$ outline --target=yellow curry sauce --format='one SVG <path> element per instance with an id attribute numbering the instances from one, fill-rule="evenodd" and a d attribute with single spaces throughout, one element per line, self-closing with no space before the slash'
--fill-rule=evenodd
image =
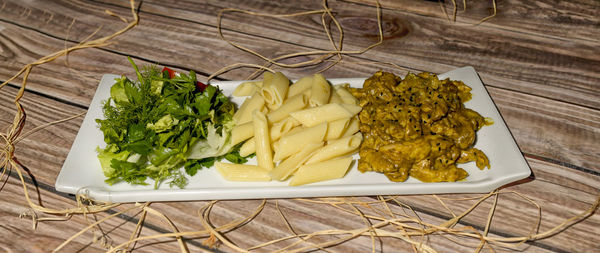
<path id="1" fill-rule="evenodd" d="M 362 172 L 373 171 L 383 173 L 392 181 L 405 181 L 409 175 L 423 182 L 451 182 L 461 180 L 469 176 L 465 170 L 456 166 L 457 164 L 475 161 L 478 168 L 483 169 L 489 166 L 489 160 L 483 152 L 473 147 L 476 137 L 476 131 L 488 123 L 479 113 L 464 107 L 463 103 L 471 99 L 471 88 L 459 81 L 439 80 L 435 74 L 425 73 L 407 75 L 404 80 L 394 74 L 380 71 L 365 81 L 363 88 L 350 88 L 350 92 L 358 98 L 363 109 L 359 114 L 360 128 L 364 138 L 359 150 L 358 170 Z"/>

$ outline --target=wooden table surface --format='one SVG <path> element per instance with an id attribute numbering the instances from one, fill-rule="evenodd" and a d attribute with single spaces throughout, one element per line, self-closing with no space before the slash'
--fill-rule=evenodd
<path id="1" fill-rule="evenodd" d="M 327 78 L 366 77 L 381 69 L 401 75 L 424 71 L 440 73 L 468 65 L 476 69 L 534 173 L 532 177 L 501 188 L 488 236 L 495 238 L 527 237 L 541 214 L 537 234 L 551 231 L 547 235 L 508 247 L 486 244 L 483 251 L 580 252 L 600 252 L 600 215 L 596 213 L 569 224 L 569 219 L 586 212 L 600 197 L 600 0 L 551 1 L 497 0 L 497 15 L 476 26 L 484 18 L 492 13 L 494 1 L 470 1 L 457 1 L 456 21 L 452 21 L 453 1 L 444 1 L 447 17 L 437 1 L 407 0 L 381 0 L 383 43 L 363 53 L 344 55 L 344 61 L 322 72 Z M 102 75 L 108 73 L 134 76 L 126 56 L 130 56 L 139 64 L 157 64 L 183 71 L 194 70 L 203 81 L 221 68 L 237 63 L 264 64 L 264 60 L 234 47 L 229 42 L 244 46 L 270 58 L 298 52 L 334 49 L 323 29 L 320 14 L 291 17 L 265 17 L 239 12 L 226 12 L 222 21 L 223 39 L 218 34 L 217 16 L 220 10 L 230 8 L 270 14 L 286 14 L 323 9 L 321 1 L 275 1 L 247 0 L 171 1 L 146 0 L 134 4 L 140 19 L 138 25 L 111 40 L 110 45 L 73 51 L 69 55 L 33 68 L 21 102 L 28 114 L 23 133 L 49 123 L 86 112 Z M 5 0 L 0 2 L 0 81 L 7 81 L 24 66 L 45 56 L 85 41 L 110 35 L 128 25 L 111 12 L 132 22 L 133 16 L 128 1 L 110 0 L 77 1 Z M 66 252 L 94 252 L 107 250 L 94 236 L 102 232 L 108 244 L 115 246 L 128 241 L 140 219 L 140 206 L 125 204 L 95 214 L 75 215 L 63 221 L 63 216 L 36 211 L 34 217 L 55 219 L 41 220 L 32 229 L 32 210 L 26 200 L 16 167 L 5 166 L 0 192 L 0 252 L 48 252 L 97 220 L 115 216 L 76 237 L 60 250 Z M 376 195 L 342 199 L 356 204 L 322 204 L 320 200 L 270 199 L 254 219 L 222 235 L 242 250 L 291 235 L 334 230 L 351 230 L 365 227 L 365 218 L 345 211 L 355 207 L 366 213 L 378 211 L 364 203 L 377 202 Z M 83 120 L 82 116 L 38 129 L 15 145 L 14 158 L 21 166 L 32 202 L 53 210 L 77 207 L 75 196 L 54 190 L 55 181 Z M 344 31 L 343 50 L 359 51 L 378 41 L 377 9 L 373 0 L 345 0 L 327 2 Z M 387 206 L 397 213 L 409 213 L 430 224 L 442 224 L 454 216 L 441 202 L 458 215 L 466 210 L 484 195 L 474 194 L 399 196 Z M 209 201 L 151 203 L 150 207 L 168 217 L 178 231 L 204 231 L 200 211 Z M 401 252 L 417 250 L 400 237 L 380 237 L 360 236 L 319 250 L 337 252 Z M 211 226 L 219 226 L 248 216 L 261 205 L 262 200 L 217 201 L 210 213 Z M 437 232 L 426 237 L 415 236 L 410 238 L 441 252 L 476 252 L 479 241 Z M 5 137 L 17 110 L 14 101 L 22 81 L 22 75 L 0 89 L 0 127 Z M 454 227 L 471 228 L 484 233 L 493 199 L 489 198 Z M 136 252 L 171 252 L 181 250 L 174 236 L 139 241 L 135 246 Z M 174 231 L 163 217 L 149 213 L 139 236 L 158 235 Z M 235 248 L 221 242 L 217 248 L 206 247 L 206 235 L 184 236 L 187 249 L 193 252 L 208 250 L 232 252 Z M 300 68 L 273 67 L 292 79 L 323 70 L 331 61 Z M 255 69 L 241 68 L 218 75 L 214 80 L 238 80 L 247 78 Z M 292 239 L 254 250 L 260 252 L 278 250 L 298 240 Z M 280 63 L 293 64 L 316 58 L 304 55 L 284 60 Z M 348 236 L 339 235 L 314 237 L 312 243 L 321 243 Z M 337 43 L 339 35 L 330 18 L 326 19 Z M 310 242 L 298 245 L 313 247 Z"/>

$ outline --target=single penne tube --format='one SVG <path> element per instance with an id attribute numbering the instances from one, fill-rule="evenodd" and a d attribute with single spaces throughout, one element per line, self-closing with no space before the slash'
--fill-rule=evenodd
<path id="1" fill-rule="evenodd" d="M 284 160 L 276 166 L 274 170 L 270 172 L 271 178 L 275 180 L 284 181 L 295 172 L 297 168 L 301 166 L 310 156 L 309 155 L 323 145 L 323 141 L 318 143 L 310 143 L 306 145 L 303 149 Z"/>
<path id="2" fill-rule="evenodd" d="M 274 123 L 269 129 L 270 135 L 270 139 L 271 143 L 276 141 L 283 135 L 289 132 L 295 127 L 299 125 L 299 122 L 298 122 L 292 118 L 287 118 L 290 120 L 283 120 L 279 122 Z M 245 156 L 255 153 L 256 149 L 255 143 L 255 139 L 251 136 L 240 148 L 240 155 Z M 233 139 L 233 131 L 232 133 L 232 141 Z"/>
<path id="3" fill-rule="evenodd" d="M 245 100 L 240 107 L 238 111 L 234 114 L 233 118 L 236 124 L 241 124 L 252 121 L 252 113 L 255 109 L 261 111 L 264 107 L 265 102 L 261 95 L 256 93 Z"/>
<path id="4" fill-rule="evenodd" d="M 268 123 L 266 117 L 264 113 L 257 111 L 253 111 L 253 120 L 254 134 L 256 153 L 257 160 L 258 166 L 270 171 L 274 168 L 273 157 L 269 133 Z"/>
<path id="5" fill-rule="evenodd" d="M 362 109 L 362 107 L 358 105 L 348 104 L 341 104 L 352 116 L 357 115 Z"/>
<path id="6" fill-rule="evenodd" d="M 307 89 L 302 92 L 302 93 L 306 95 L 308 97 L 312 96 L 311 95 L 311 89 Z"/>
<path id="7" fill-rule="evenodd" d="M 304 165 L 298 168 L 298 169 L 294 174 L 289 183 L 290 186 L 295 186 L 340 178 L 342 178 L 346 173 L 352 162 L 352 156 L 346 156 L 348 157 L 343 157 L 316 163 Z"/>
<path id="8" fill-rule="evenodd" d="M 330 103 L 322 106 L 309 108 L 290 113 L 290 116 L 301 122 L 301 124 L 307 127 L 311 127 L 327 121 L 334 121 L 339 119 L 352 117 L 354 114 L 346 108 L 343 104 L 335 103 Z"/>
<path id="9" fill-rule="evenodd" d="M 299 124 L 297 125 L 289 131 L 283 135 L 290 135 L 295 134 L 304 130 L 308 128 L 303 126 L 299 123 L 299 122 L 292 118 L 290 119 L 293 119 L 295 123 L 296 122 Z"/>
<path id="10" fill-rule="evenodd" d="M 246 122 L 248 123 L 240 124 L 236 124 L 234 127 L 231 131 L 231 145 L 235 145 L 241 142 L 253 137 L 254 135 L 254 131 L 253 122 Z"/>
<path id="11" fill-rule="evenodd" d="M 273 76 L 272 81 L 263 83 L 263 87 L 261 89 L 261 94 L 264 99 L 266 104 L 269 109 L 274 110 L 280 107 L 285 99 L 287 95 L 290 82 L 288 78 L 284 76 L 281 72 L 276 72 Z"/>
<path id="12" fill-rule="evenodd" d="M 245 157 L 252 154 L 256 152 L 256 150 L 254 136 L 243 143 L 240 147 L 239 152 L 240 156 Z"/>
<path id="13" fill-rule="evenodd" d="M 280 161 L 286 158 L 295 153 L 299 152 L 306 144 L 311 143 L 319 142 L 323 141 L 327 130 L 327 123 L 324 123 L 290 134 L 283 135 L 280 140 L 274 143 L 274 151 L 273 161 Z"/>
<path id="14" fill-rule="evenodd" d="M 289 97 L 294 96 L 303 92 L 310 89 L 312 87 L 313 79 L 312 75 L 300 78 L 299 80 L 294 83 L 289 87 L 287 96 Z"/>
<path id="15" fill-rule="evenodd" d="M 342 137 L 344 137 L 352 135 L 357 132 L 359 131 L 359 121 L 358 116 L 355 116 L 351 118 L 349 123 L 347 127 L 342 134 L 341 138 Z"/>
<path id="16" fill-rule="evenodd" d="M 343 133 L 344 133 L 350 122 L 351 118 L 344 118 L 328 122 L 328 126 L 327 131 L 325 138 L 326 141 L 332 140 L 340 138 Z"/>
<path id="17" fill-rule="evenodd" d="M 269 111 L 269 109 L 267 107 L 263 106 L 259 111 L 266 115 Z"/>
<path id="18" fill-rule="evenodd" d="M 275 110 L 268 113 L 267 118 L 269 122 L 277 122 L 289 116 L 290 113 L 303 109 L 308 105 L 308 96 L 301 94 L 296 95 L 285 100 L 281 106 Z"/>
<path id="19" fill-rule="evenodd" d="M 347 87 L 350 85 L 346 84 L 340 84 L 342 85 L 338 85 L 334 86 L 334 93 L 341 98 L 342 102 L 346 104 L 358 105 L 358 99 L 351 94 L 348 90 Z"/>
<path id="20" fill-rule="evenodd" d="M 250 96 L 254 94 L 261 86 L 262 88 L 262 80 L 258 80 L 260 81 L 250 81 L 244 82 L 238 85 L 232 93 L 232 95 L 237 97 Z"/>
<path id="21" fill-rule="evenodd" d="M 255 165 L 235 164 L 219 162 L 215 162 L 215 167 L 220 175 L 225 179 L 229 181 L 270 181 L 271 177 L 269 171 L 261 167 Z"/>
<path id="22" fill-rule="evenodd" d="M 272 142 L 279 140 L 281 136 L 285 135 L 286 134 L 296 127 L 300 125 L 300 122 L 290 117 L 288 117 L 288 118 L 272 124 L 270 128 L 270 137 Z"/>
<path id="23" fill-rule="evenodd" d="M 337 92 L 332 92 L 330 96 L 329 103 L 336 103 L 343 104 L 344 102 L 340 96 L 339 96 Z"/>
<path id="24" fill-rule="evenodd" d="M 331 93 L 331 89 L 330 85 L 327 81 L 322 74 L 313 74 L 313 82 L 311 88 L 311 92 L 309 100 L 309 104 L 311 107 L 315 107 L 324 105 L 328 103 Z"/>
<path id="25" fill-rule="evenodd" d="M 268 72 L 264 72 L 263 77 L 263 81 L 262 79 L 263 84 L 263 88 L 265 84 L 272 82 L 274 75 L 274 73 Z"/>
<path id="26" fill-rule="evenodd" d="M 356 134 L 335 140 L 329 142 L 318 150 L 314 152 L 305 164 L 310 164 L 332 159 L 332 158 L 350 154 L 357 151 L 362 141 L 362 133 L 356 133 Z"/>

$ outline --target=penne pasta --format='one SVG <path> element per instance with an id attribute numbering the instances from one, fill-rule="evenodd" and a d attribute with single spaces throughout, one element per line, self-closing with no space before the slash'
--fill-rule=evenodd
<path id="1" fill-rule="evenodd" d="M 309 100 L 309 104 L 311 107 L 315 107 L 324 105 L 328 103 L 331 93 L 331 89 L 330 85 L 326 79 L 324 78 L 322 74 L 313 74 L 313 80 L 311 88 L 311 92 Z"/>
<path id="2" fill-rule="evenodd" d="M 323 146 L 323 141 L 318 143 L 310 143 L 305 146 L 301 151 L 295 154 L 284 160 L 276 166 L 274 170 L 270 174 L 272 179 L 282 181 L 286 180 L 290 176 L 309 158 L 311 153 L 319 148 Z"/>
<path id="3" fill-rule="evenodd" d="M 256 152 L 255 142 L 254 138 L 251 138 L 249 139 L 241 145 L 239 150 L 240 156 L 245 157 L 250 155 Z"/>
<path id="4" fill-rule="evenodd" d="M 300 110 L 304 108 L 308 105 L 308 96 L 301 93 L 295 96 L 291 97 L 284 101 L 282 105 L 277 109 L 268 113 L 266 118 L 271 122 L 277 122 L 287 117 L 289 117 L 290 113 Z"/>
<path id="5" fill-rule="evenodd" d="M 273 124 L 270 131 L 271 141 L 276 141 L 280 139 L 280 137 L 286 134 L 296 127 L 300 126 L 300 122 L 290 117 L 287 118 L 278 122 L 274 123 Z"/>
<path id="6" fill-rule="evenodd" d="M 265 84 L 272 82 L 272 81 L 274 77 L 274 73 L 268 72 L 264 72 L 263 77 L 262 84 L 263 82 L 263 86 L 264 88 Z"/>
<path id="7" fill-rule="evenodd" d="M 358 116 L 355 116 L 351 118 L 349 123 L 347 127 L 344 132 L 343 132 L 341 137 L 345 137 L 353 134 L 359 131 L 359 121 Z"/>
<path id="8" fill-rule="evenodd" d="M 287 95 L 288 90 L 290 82 L 288 78 L 284 76 L 281 72 L 278 72 L 273 75 L 272 81 L 268 82 L 264 82 L 261 90 L 261 94 L 264 99 L 266 104 L 269 109 L 274 110 L 280 107 Z"/>
<path id="9" fill-rule="evenodd" d="M 256 93 L 248 99 L 246 99 L 240 107 L 238 111 L 234 114 L 233 118 L 236 124 L 243 124 L 252 120 L 252 114 L 254 110 L 262 111 L 264 107 L 265 102 L 261 95 Z"/>
<path id="10" fill-rule="evenodd" d="M 352 116 L 357 115 L 362 109 L 362 107 L 357 105 L 347 104 L 341 104 Z"/>
<path id="11" fill-rule="evenodd" d="M 356 134 L 339 139 L 329 142 L 324 146 L 318 150 L 307 160 L 305 164 L 310 164 L 319 162 L 331 159 L 337 157 L 349 154 L 356 151 L 359 147 L 362 141 L 362 134 L 356 132 Z"/>
<path id="12" fill-rule="evenodd" d="M 252 95 L 258 90 L 262 87 L 262 81 L 248 81 L 242 83 L 236 87 L 236 88 L 232 93 L 232 95 L 237 97 L 250 96 Z"/>
<path id="13" fill-rule="evenodd" d="M 348 90 L 347 87 L 350 85 L 346 84 L 340 84 L 342 85 L 338 85 L 334 86 L 334 93 L 341 98 L 342 102 L 346 104 L 358 105 L 358 99 L 351 94 Z"/>
<path id="14" fill-rule="evenodd" d="M 233 164 L 229 163 L 215 162 L 215 167 L 220 175 L 224 178 L 229 181 L 270 181 L 271 177 L 269 171 L 261 167 L 255 165 Z"/>
<path id="15" fill-rule="evenodd" d="M 329 100 L 329 103 L 334 103 L 343 104 L 344 102 L 337 92 L 332 92 Z"/>
<path id="16" fill-rule="evenodd" d="M 290 186 L 296 186 L 311 183 L 335 179 L 343 177 L 346 173 L 352 162 L 352 157 L 348 156 L 346 157 L 338 158 L 317 163 L 305 165 L 301 166 L 296 172 L 291 179 L 289 183 Z"/>
<path id="17" fill-rule="evenodd" d="M 275 123 L 269 128 L 270 136 L 271 143 L 278 140 L 281 136 L 289 132 L 295 127 L 300 124 L 292 118 L 288 118 L 288 119 L 280 121 Z M 256 150 L 254 138 L 249 138 L 240 148 L 240 155 L 245 156 L 255 153 Z M 233 133 L 232 138 L 233 140 Z"/>
<path id="18" fill-rule="evenodd" d="M 254 135 L 254 130 L 253 123 L 251 122 L 246 122 L 248 123 L 240 124 L 236 124 L 232 130 L 231 133 L 231 145 L 235 145 L 241 142 L 253 137 Z"/>
<path id="19" fill-rule="evenodd" d="M 329 121 L 333 121 L 344 118 L 349 118 L 357 114 L 349 110 L 342 104 L 332 103 L 334 104 L 327 104 L 322 106 L 310 108 L 294 112 L 289 115 L 301 122 L 302 125 L 309 127 L 311 127 L 321 123 Z"/>
<path id="20" fill-rule="evenodd" d="M 274 144 L 274 149 L 275 153 L 273 157 L 273 161 L 280 161 L 286 158 L 295 153 L 299 152 L 306 144 L 311 143 L 319 142 L 323 141 L 327 130 L 327 123 L 323 123 L 309 128 L 307 128 L 292 134 L 287 134 L 281 137 L 281 139 Z"/>
<path id="21" fill-rule="evenodd" d="M 327 131 L 325 138 L 326 141 L 337 139 L 341 137 L 341 136 L 345 131 L 348 126 L 351 119 L 352 118 L 343 118 L 337 120 L 328 122 L 328 126 Z"/>
<path id="22" fill-rule="evenodd" d="M 300 185 L 343 177 L 352 162 L 351 154 L 357 151 L 364 137 L 359 132 L 359 121 L 357 115 L 362 109 L 347 88 L 347 84 L 333 86 L 320 74 L 303 77 L 293 84 L 280 72 L 275 73 L 265 72 L 262 81 L 250 81 L 242 83 L 234 91 L 234 96 L 249 96 L 234 116 L 235 125 L 231 133 L 231 144 L 236 145 L 242 143 L 239 152 L 242 157 L 256 153 L 257 165 L 241 165 L 216 162 L 215 166 L 220 174 L 228 181 L 250 181 L 289 180 L 289 186 Z"/>
<path id="23" fill-rule="evenodd" d="M 273 160 L 273 156 L 271 146 L 268 124 L 264 113 L 257 111 L 253 111 L 253 119 L 254 135 L 256 150 L 256 154 L 258 166 L 271 171 L 274 167 Z"/>
<path id="24" fill-rule="evenodd" d="M 288 97 L 294 96 L 301 93 L 306 92 L 304 91 L 309 90 L 312 86 L 313 81 L 313 77 L 311 76 L 307 76 L 301 78 L 290 86 L 288 90 Z"/>

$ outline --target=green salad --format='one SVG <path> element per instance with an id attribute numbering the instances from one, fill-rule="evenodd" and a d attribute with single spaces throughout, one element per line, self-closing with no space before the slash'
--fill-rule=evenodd
<path id="1" fill-rule="evenodd" d="M 223 158 L 235 163 L 243 163 L 247 160 L 239 155 L 238 148 L 231 145 L 230 136 L 234 123 L 232 119 L 236 107 L 218 87 L 203 84 L 197 81 L 193 70 L 189 74 L 177 73 L 167 68 L 160 70 L 155 66 L 145 66 L 140 70 L 130 58 L 137 75 L 137 81 L 133 81 L 124 76 L 116 79 L 116 83 L 110 88 L 110 98 L 103 102 L 104 119 L 95 119 L 104 136 L 105 148 L 97 147 L 98 157 L 107 183 L 111 185 L 123 181 L 131 184 L 145 185 L 148 178 L 154 180 L 154 189 L 158 188 L 162 182 L 168 182 L 171 187 L 176 186 L 182 188 L 189 183 L 186 175 L 194 176 L 199 169 L 212 166 L 214 162 Z"/>

